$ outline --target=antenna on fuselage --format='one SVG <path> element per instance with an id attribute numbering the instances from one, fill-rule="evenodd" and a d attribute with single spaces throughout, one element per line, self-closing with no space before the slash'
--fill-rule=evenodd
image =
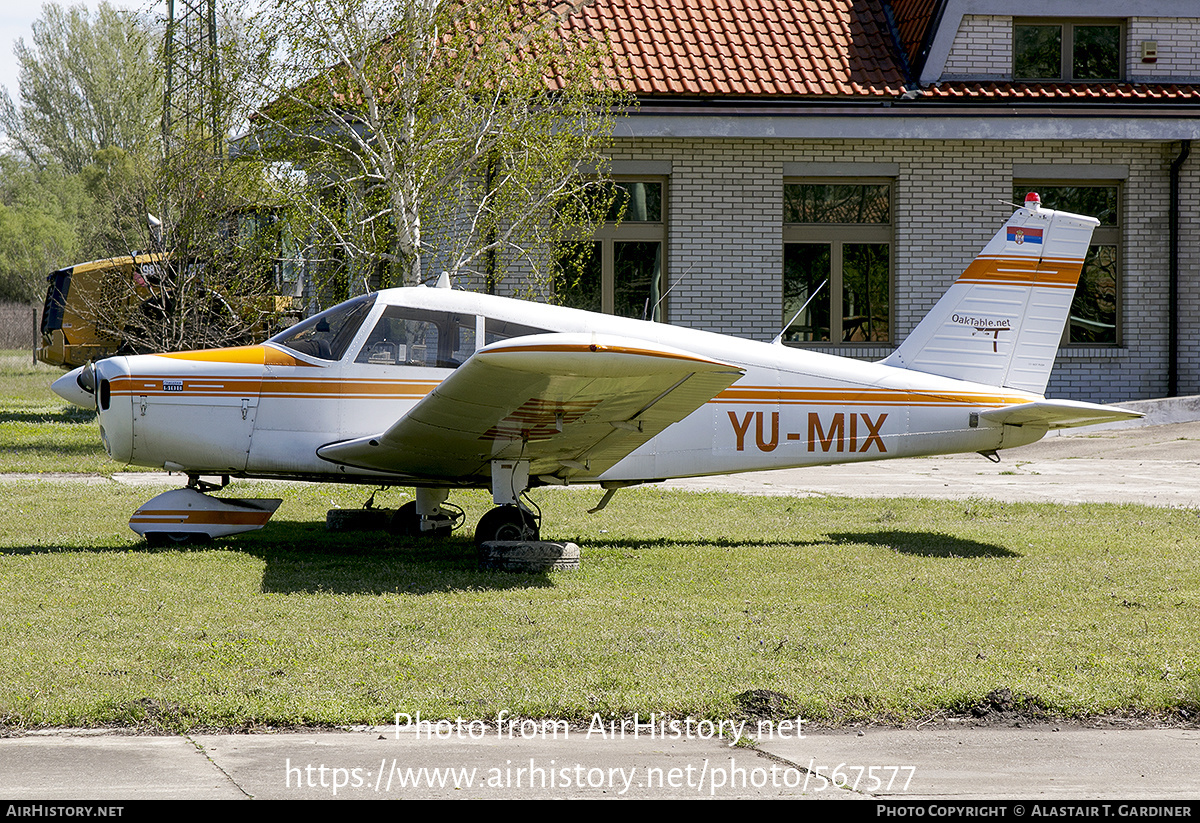
<path id="1" fill-rule="evenodd" d="M 778 335 L 773 339 L 772 344 L 778 345 L 782 343 L 782 339 L 787 330 L 805 310 L 812 301 L 816 297 L 829 281 L 826 279 L 809 297 L 800 308 L 784 326 Z"/>
<path id="2" fill-rule="evenodd" d="M 647 320 L 656 311 L 665 299 L 688 275 L 694 267 L 694 262 L 659 298 L 652 307 L 649 304 L 649 298 L 647 298 L 646 305 L 644 309 L 643 320 Z"/>

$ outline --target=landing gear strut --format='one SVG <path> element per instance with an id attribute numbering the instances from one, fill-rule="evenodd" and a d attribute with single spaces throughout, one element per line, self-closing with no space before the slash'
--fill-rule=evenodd
<path id="1" fill-rule="evenodd" d="M 445 503 L 449 490 L 442 488 L 417 488 L 416 493 L 416 500 L 405 504 L 395 511 L 390 521 L 389 530 L 394 534 L 413 537 L 448 537 L 463 519 L 463 512 L 456 506 Z"/>
<path id="2" fill-rule="evenodd" d="M 540 540 L 540 517 L 528 509 L 519 499 L 529 488 L 529 460 L 493 460 L 491 464 L 493 502 L 497 505 L 480 519 L 475 532 L 475 540 L 477 547 L 488 541 Z"/>

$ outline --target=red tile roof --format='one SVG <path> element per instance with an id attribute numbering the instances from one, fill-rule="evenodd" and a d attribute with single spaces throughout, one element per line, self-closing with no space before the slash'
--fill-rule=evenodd
<path id="1" fill-rule="evenodd" d="M 806 97 L 835 98 L 893 97 L 904 92 L 906 79 L 881 2 L 854 0 L 593 0 L 585 3 L 575 0 L 581 8 L 565 17 L 566 26 L 610 41 L 615 63 L 611 69 L 628 90 L 640 96 L 761 97 Z"/>
<path id="2" fill-rule="evenodd" d="M 1007 102 L 1061 101 L 1084 102 L 1120 102 L 1124 103 L 1149 102 L 1200 102 L 1200 85 L 1109 83 L 1031 83 L 997 82 L 944 82 L 922 88 L 922 96 L 950 100 L 961 100 Z"/>
<path id="3" fill-rule="evenodd" d="M 609 71 L 630 91 L 643 98 L 680 97 L 892 100 L 911 88 L 905 60 L 916 66 L 939 0 L 889 0 L 893 20 L 889 23 L 884 0 L 535 0 L 554 10 L 568 28 L 609 41 L 614 59 Z M 1200 103 L 1200 85 L 1101 83 L 948 82 L 922 88 L 918 99 L 960 102 Z"/>
<path id="4" fill-rule="evenodd" d="M 890 0 L 893 16 L 901 47 L 904 51 L 911 67 L 917 63 L 922 48 L 929 33 L 937 0 Z"/>

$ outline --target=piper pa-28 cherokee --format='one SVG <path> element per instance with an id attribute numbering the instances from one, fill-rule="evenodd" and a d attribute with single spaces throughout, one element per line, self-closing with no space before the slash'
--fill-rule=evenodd
<path id="1" fill-rule="evenodd" d="M 184 473 L 189 485 L 158 496 L 135 512 L 130 527 L 153 541 L 224 535 L 263 527 L 280 501 L 215 498 L 205 476 L 297 479 L 415 487 L 415 499 L 392 515 L 393 531 L 444 536 L 462 517 L 447 498 L 452 488 L 490 487 L 495 506 L 479 520 L 475 540 L 539 539 L 540 517 L 526 493 L 535 486 L 593 483 L 607 490 L 597 510 L 620 488 L 664 479 L 925 455 L 995 451 L 1038 441 L 1048 430 L 1137 417 L 1135 412 L 1043 396 L 1096 219 L 1045 209 L 1032 193 L 903 343 L 885 361 L 871 363 L 662 324 L 443 288 L 403 287 L 360 296 L 305 320 L 258 346 L 107 358 L 59 378 L 53 389 L 69 401 L 98 408 L 104 447 L 114 461 Z"/>

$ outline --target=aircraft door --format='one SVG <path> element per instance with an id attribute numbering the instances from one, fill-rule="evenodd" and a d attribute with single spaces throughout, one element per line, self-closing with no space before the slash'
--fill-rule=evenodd
<path id="1" fill-rule="evenodd" d="M 374 309 L 377 296 L 373 293 L 354 298 L 307 319 L 273 337 L 266 347 L 261 406 L 257 415 L 248 470 L 256 472 L 277 473 L 327 473 L 331 466 L 317 457 L 316 451 L 321 445 L 342 437 L 340 411 L 346 368 L 343 358 L 360 335 L 363 324 Z"/>

